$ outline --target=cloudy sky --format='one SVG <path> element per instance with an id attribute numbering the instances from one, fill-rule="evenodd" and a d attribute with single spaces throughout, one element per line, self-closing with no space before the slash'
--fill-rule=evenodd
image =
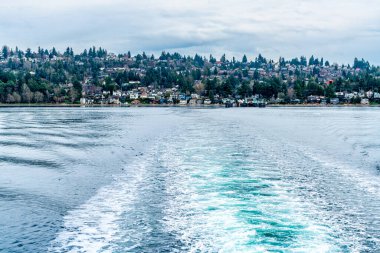
<path id="1" fill-rule="evenodd" d="M 61 50 L 70 45 L 77 51 L 92 46 L 101 46 L 115 53 L 122 53 L 130 50 L 134 54 L 144 51 L 157 54 L 164 50 L 172 52 L 177 51 L 184 54 L 221 55 L 224 51 L 229 59 L 233 56 L 240 57 L 245 53 L 252 59 L 261 53 L 265 56 L 277 59 L 280 55 L 288 58 L 301 55 L 323 57 L 333 62 L 351 63 L 354 57 L 364 58 L 375 64 L 380 64 L 380 0 L 221 0 L 90 0 L 0 0 L 0 43 L 15 47 L 35 49 L 39 46 L 46 48 L 56 47 Z"/>

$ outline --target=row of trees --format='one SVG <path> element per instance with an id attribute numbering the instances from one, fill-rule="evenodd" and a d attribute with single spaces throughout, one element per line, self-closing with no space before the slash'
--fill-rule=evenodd
<path id="1" fill-rule="evenodd" d="M 294 84 L 289 85 L 279 78 L 269 78 L 258 81 L 253 81 L 241 80 L 237 77 L 231 76 L 222 81 L 216 78 L 211 79 L 207 78 L 201 82 L 194 86 L 194 79 L 191 73 L 185 74 L 166 73 L 162 75 L 151 70 L 152 74 L 148 74 L 141 81 L 146 85 L 154 85 L 162 87 L 171 87 L 178 86 L 182 92 L 189 94 L 193 92 L 196 92 L 213 100 L 217 94 L 223 97 L 237 96 L 244 97 L 248 97 L 255 94 L 259 94 L 268 99 L 280 97 L 290 99 L 305 99 L 310 95 L 323 95 L 329 98 L 335 98 L 335 91 L 343 91 L 380 90 L 380 80 L 368 75 L 362 77 L 358 77 L 351 81 L 340 79 L 329 85 L 317 82 L 313 79 L 307 82 L 298 79 Z M 63 88 L 38 78 L 27 75 L 17 76 L 13 74 L 0 71 L 0 102 L 5 103 L 55 103 L 68 102 L 73 103 L 78 101 L 80 97 L 82 87 L 78 80 L 73 80 L 73 86 Z M 123 77 L 121 73 L 116 82 L 110 77 L 106 78 L 103 86 L 103 90 L 112 92 L 122 87 L 122 83 L 121 79 L 129 77 Z M 129 87 L 124 87 L 124 90 L 128 89 L 137 88 L 137 85 Z"/>
<path id="2" fill-rule="evenodd" d="M 82 87 L 78 80 L 74 80 L 72 87 L 63 88 L 57 85 L 50 83 L 43 79 L 34 77 L 29 74 L 22 74 L 16 75 L 10 72 L 5 72 L 0 70 L 0 102 L 3 103 L 60 103 L 65 102 L 74 103 L 79 101 L 81 95 Z"/>
<path id="3" fill-rule="evenodd" d="M 6 45 L 2 47 L 0 54 L 0 58 L 4 59 L 8 59 L 9 57 L 16 56 L 20 59 L 24 57 L 33 59 L 36 58 L 48 58 L 52 59 L 56 56 L 70 57 L 76 60 L 83 60 L 83 58 L 93 59 L 94 58 L 105 58 L 108 54 L 107 50 L 101 48 L 91 47 L 76 55 L 71 47 L 67 47 L 63 53 L 58 52 L 54 47 L 50 50 L 39 47 L 35 53 L 29 48 L 24 51 L 20 50 L 17 46 L 14 50 Z M 194 66 L 203 68 L 206 62 L 214 64 L 218 61 L 211 54 L 208 59 L 197 54 L 193 57 L 187 56 L 183 56 L 178 53 L 171 54 L 167 52 L 162 52 L 160 56 L 156 59 L 153 55 L 149 56 L 147 56 L 145 52 L 136 55 L 137 63 L 146 60 L 179 60 L 190 61 Z M 282 57 L 280 57 L 278 62 L 280 66 L 285 66 L 287 63 L 295 66 L 323 66 L 327 67 L 330 66 L 330 62 L 321 58 L 322 59 L 316 58 L 312 55 L 308 60 L 305 56 L 298 57 L 288 60 Z M 253 60 L 249 61 L 247 56 L 243 55 L 242 59 L 238 60 L 234 57 L 229 61 L 224 53 L 219 60 L 222 63 L 230 63 L 235 67 L 241 65 L 248 65 L 257 68 L 265 64 L 275 64 L 274 60 L 269 60 L 262 56 L 261 54 Z M 369 69 L 372 67 L 367 60 L 355 58 L 352 68 Z M 125 54 L 119 54 L 118 57 L 121 58 L 125 57 L 130 58 L 132 57 L 131 52 L 129 51 Z"/>
<path id="4" fill-rule="evenodd" d="M 39 47 L 35 53 L 29 47 L 25 52 L 21 50 L 17 47 L 14 50 L 5 45 L 1 50 L 1 58 L 6 59 L 16 56 L 20 59 L 24 57 L 32 59 L 41 58 L 49 58 L 51 59 L 58 56 L 71 57 L 73 58 L 77 56 L 77 60 L 79 56 L 93 58 L 97 57 L 99 58 L 103 58 L 107 56 L 107 52 L 105 49 L 93 47 L 86 49 L 79 55 L 75 55 L 73 50 L 71 47 L 67 47 L 65 51 L 62 54 L 56 50 L 55 46 L 50 50 Z"/>
<path id="5" fill-rule="evenodd" d="M 81 94 L 81 82 L 90 78 L 90 83 L 112 92 L 117 89 L 125 90 L 134 88 L 133 84 L 125 85 L 133 81 L 140 81 L 143 86 L 152 86 L 158 89 L 177 87 L 184 93 L 198 92 L 213 99 L 217 94 L 224 97 L 231 96 L 249 96 L 253 94 L 259 94 L 267 98 L 282 96 L 304 99 L 309 95 L 325 95 L 333 98 L 335 91 L 355 91 L 366 90 L 380 91 L 380 69 L 372 66 L 364 60 L 355 59 L 352 67 L 362 69 L 358 75 L 356 71 L 341 69 L 341 78 L 330 85 L 318 82 L 321 66 L 330 66 L 329 62 L 323 59 L 318 59 L 313 56 L 308 59 L 304 57 L 287 60 L 281 57 L 277 63 L 260 55 L 250 62 L 245 54 L 241 61 L 234 59 L 228 60 L 224 54 L 219 61 L 211 54 L 208 59 L 197 54 L 193 57 L 163 52 L 157 59 L 144 53 L 139 54 L 132 59 L 131 53 L 121 54 L 116 57 L 110 57 L 105 49 L 92 47 L 79 54 L 75 54 L 72 48 L 68 47 L 62 54 L 54 48 L 50 50 L 40 48 L 35 52 L 29 49 L 25 51 L 4 46 L 1 51 L 0 58 L 4 60 L 0 67 L 0 102 L 12 103 L 23 102 L 78 102 Z M 269 78 L 265 75 L 261 76 L 258 68 L 271 73 L 277 64 L 281 67 L 291 64 L 295 66 L 313 66 L 310 73 L 302 72 L 302 67 L 291 70 L 285 75 L 282 71 L 278 72 L 278 78 Z M 104 71 L 103 69 L 126 67 L 130 68 L 125 71 Z M 256 68 L 254 72 L 249 73 L 250 68 Z M 338 74 L 338 67 L 334 66 Z M 70 82 L 73 86 L 66 86 Z"/>

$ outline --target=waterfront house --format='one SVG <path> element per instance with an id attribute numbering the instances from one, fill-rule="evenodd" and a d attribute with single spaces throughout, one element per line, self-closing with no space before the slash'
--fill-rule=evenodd
<path id="1" fill-rule="evenodd" d="M 212 103 L 210 99 L 205 99 L 204 102 L 205 105 L 210 105 Z"/>
<path id="2" fill-rule="evenodd" d="M 364 105 L 369 105 L 369 99 L 368 98 L 364 98 L 362 99 L 361 100 L 361 104 Z"/>
<path id="3" fill-rule="evenodd" d="M 311 95 L 307 97 L 307 102 L 310 103 L 318 103 L 320 102 L 320 98 L 319 96 Z"/>
<path id="4" fill-rule="evenodd" d="M 193 99 L 195 98 L 191 99 L 190 98 L 189 105 L 196 105 L 197 103 L 197 99 Z"/>
<path id="5" fill-rule="evenodd" d="M 145 91 L 141 93 L 140 98 L 143 99 L 147 99 L 148 97 L 148 93 L 146 93 Z"/>
<path id="6" fill-rule="evenodd" d="M 339 98 L 332 98 L 330 101 L 330 103 L 335 105 L 339 104 L 340 101 Z"/>
<path id="7" fill-rule="evenodd" d="M 138 99 L 139 97 L 138 93 L 130 93 L 129 98 L 132 100 Z"/>
<path id="8" fill-rule="evenodd" d="M 187 100 L 185 99 L 181 99 L 179 103 L 179 105 L 187 105 Z"/>

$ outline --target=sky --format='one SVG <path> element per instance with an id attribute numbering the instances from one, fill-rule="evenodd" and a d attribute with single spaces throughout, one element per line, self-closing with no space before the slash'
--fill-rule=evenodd
<path id="1" fill-rule="evenodd" d="M 380 0 L 221 0 L 140 0 L 136 1 L 126 0 L 0 0 L 0 44 L 23 49 L 30 48 L 36 50 L 38 46 L 45 48 L 55 47 L 62 51 L 69 45 L 77 52 L 94 45 L 106 48 L 109 52 L 124 53 L 130 50 L 134 54 L 145 52 L 157 55 L 164 51 L 192 55 L 196 53 L 207 56 L 211 54 L 219 58 L 225 52 L 228 59 L 234 57 L 241 58 L 245 53 L 249 59 L 254 59 L 260 53 L 265 56 L 276 60 L 280 56 L 291 58 L 303 55 L 321 57 L 337 63 L 352 63 L 355 57 L 364 58 L 373 64 L 380 65 Z"/>

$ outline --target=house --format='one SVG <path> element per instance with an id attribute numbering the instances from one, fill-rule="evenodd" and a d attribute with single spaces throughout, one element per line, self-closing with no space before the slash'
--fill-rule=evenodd
<path id="1" fill-rule="evenodd" d="M 131 93 L 129 96 L 130 99 L 133 100 L 140 98 L 139 97 L 138 93 Z"/>
<path id="2" fill-rule="evenodd" d="M 369 99 L 368 98 L 364 98 L 362 99 L 361 100 L 361 104 L 364 105 L 369 105 Z"/>
<path id="3" fill-rule="evenodd" d="M 120 104 L 121 103 L 118 97 L 111 97 L 113 98 L 109 98 L 109 104 Z"/>
<path id="4" fill-rule="evenodd" d="M 179 105 L 187 105 L 187 100 L 183 99 L 181 99 L 179 103 Z"/>
<path id="5" fill-rule="evenodd" d="M 86 96 L 93 96 L 98 94 L 98 95 L 102 93 L 102 88 L 91 84 L 86 84 L 82 86 L 82 93 Z"/>
<path id="6" fill-rule="evenodd" d="M 192 95 L 191 93 L 191 98 L 194 99 L 199 99 L 199 95 L 194 93 Z"/>
<path id="7" fill-rule="evenodd" d="M 142 92 L 140 96 L 141 99 L 147 99 L 148 98 L 148 94 L 146 92 Z"/>
<path id="8" fill-rule="evenodd" d="M 345 93 L 343 92 L 335 92 L 335 96 L 340 99 L 344 99 L 345 95 Z"/>
<path id="9" fill-rule="evenodd" d="M 348 102 L 349 101 L 355 97 L 355 94 L 353 93 L 349 93 L 345 94 L 345 98 Z"/>
<path id="10" fill-rule="evenodd" d="M 132 86 L 136 86 L 140 85 L 141 82 L 139 81 L 129 81 L 129 83 L 128 84 Z"/>
<path id="11" fill-rule="evenodd" d="M 319 103 L 320 101 L 320 100 L 319 96 L 317 96 L 311 95 L 307 97 L 308 104 L 309 103 Z"/>
<path id="12" fill-rule="evenodd" d="M 370 90 L 365 93 L 367 98 L 372 98 L 374 94 L 375 93 Z"/>
<path id="13" fill-rule="evenodd" d="M 205 105 L 210 105 L 212 103 L 210 99 L 205 99 L 204 102 Z"/>
<path id="14" fill-rule="evenodd" d="M 122 93 L 120 90 L 116 90 L 118 91 L 114 91 L 113 94 L 115 96 L 121 97 Z"/>

